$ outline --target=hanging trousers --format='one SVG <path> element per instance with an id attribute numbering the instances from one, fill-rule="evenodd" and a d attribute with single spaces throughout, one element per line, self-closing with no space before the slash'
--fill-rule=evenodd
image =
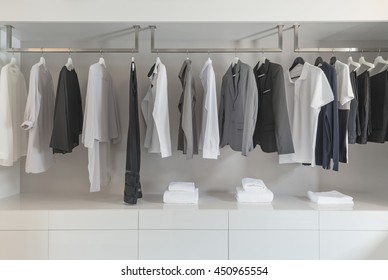
<path id="1" fill-rule="evenodd" d="M 125 183 L 124 198 L 124 202 L 131 204 L 137 204 L 137 199 L 142 197 L 142 194 L 140 180 L 140 164 L 141 160 L 140 145 L 139 118 L 138 109 L 138 98 L 137 85 L 136 66 L 133 61 L 131 64 L 130 78 L 129 103 L 129 122 L 127 142 L 126 163 Z"/>

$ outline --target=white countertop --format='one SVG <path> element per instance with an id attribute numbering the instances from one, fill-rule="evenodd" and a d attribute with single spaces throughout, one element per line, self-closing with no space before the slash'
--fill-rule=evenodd
<path id="1" fill-rule="evenodd" d="M 286 195 L 276 195 L 271 204 L 249 204 L 237 203 L 233 193 L 219 192 L 210 192 L 206 193 L 200 193 L 199 205 L 187 205 L 163 204 L 162 199 L 162 194 L 144 194 L 143 198 L 138 200 L 137 205 L 130 205 L 123 202 L 123 195 L 111 194 L 94 193 L 78 195 L 49 194 L 22 194 L 13 196 L 0 200 L 0 211 L 17 210 L 75 210 L 82 209 L 86 210 L 91 209 L 123 209 L 144 210 L 151 209 L 188 210 L 192 209 L 207 210 L 291 210 L 329 211 L 333 210 L 356 211 L 388 211 L 388 193 L 373 194 L 363 193 L 346 193 L 354 197 L 354 206 L 326 206 L 322 207 L 309 201 L 307 197 Z"/>

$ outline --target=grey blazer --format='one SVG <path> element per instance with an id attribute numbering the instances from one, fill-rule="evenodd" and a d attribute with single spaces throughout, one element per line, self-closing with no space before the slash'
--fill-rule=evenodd
<path id="1" fill-rule="evenodd" d="M 234 151 L 241 151 L 245 157 L 253 148 L 253 135 L 256 123 L 258 106 L 258 93 L 254 74 L 252 68 L 239 60 L 237 64 L 229 67 L 222 80 L 221 93 L 221 97 L 219 109 L 219 118 L 220 146 L 221 148 L 228 144 Z"/>

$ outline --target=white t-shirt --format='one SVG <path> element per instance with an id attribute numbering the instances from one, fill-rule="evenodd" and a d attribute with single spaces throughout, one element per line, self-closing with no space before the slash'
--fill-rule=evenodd
<path id="1" fill-rule="evenodd" d="M 287 103 L 293 109 L 289 111 L 290 122 L 295 152 L 292 154 L 279 155 L 279 163 L 308 163 L 315 167 L 315 148 L 318 117 L 321 107 L 334 100 L 334 96 L 329 83 L 325 75 L 321 69 L 306 62 L 301 69 L 296 69 L 296 71 L 300 70 L 300 77 L 293 81 L 288 70 L 289 81 L 293 86 L 293 91 L 287 93 Z"/>
<path id="2" fill-rule="evenodd" d="M 24 108 L 27 100 L 27 92 L 25 79 L 19 68 L 16 64 L 8 64 L 1 69 L 0 90 L 0 165 L 6 166 L 10 166 L 22 156 L 27 155 L 27 132 L 20 127 L 23 121 Z"/>
<path id="3" fill-rule="evenodd" d="M 88 166 L 90 186 L 90 192 L 100 191 L 101 187 L 109 184 L 110 180 L 110 146 L 111 142 L 115 143 L 120 140 L 121 134 L 118 110 L 114 92 L 112 79 L 110 74 L 105 67 L 101 63 L 96 63 L 90 66 L 89 71 L 86 99 L 83 127 L 82 141 L 84 146 L 88 148 Z"/>
<path id="4" fill-rule="evenodd" d="M 348 65 L 337 60 L 336 59 L 335 66 L 334 64 L 336 70 L 337 76 L 337 88 L 339 105 L 339 109 L 346 110 L 350 110 L 350 102 L 354 99 L 354 95 L 353 90 L 351 84 L 349 72 L 349 67 Z"/>
<path id="5" fill-rule="evenodd" d="M 215 75 L 212 64 L 212 60 L 208 58 L 204 65 L 200 75 L 201 82 L 204 89 L 204 95 L 202 115 L 202 125 L 200 138 L 199 143 L 199 149 L 203 151 L 203 158 L 212 159 L 217 159 L 220 154 L 219 143 L 220 142 L 219 137 L 218 114 L 217 103 L 217 99 L 216 86 Z"/>
<path id="6" fill-rule="evenodd" d="M 38 64 L 33 65 L 30 72 L 30 81 L 26 107 L 22 127 L 29 131 L 28 142 L 28 147 L 25 172 L 28 173 L 39 173 L 47 171 L 54 163 L 53 151 L 50 147 L 50 143 L 53 126 L 54 108 L 55 99 L 53 82 L 51 74 L 44 64 L 36 63 Z"/>

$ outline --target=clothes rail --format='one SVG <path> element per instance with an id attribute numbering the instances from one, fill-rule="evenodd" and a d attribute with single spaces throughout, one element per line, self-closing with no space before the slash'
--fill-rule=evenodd
<path id="1" fill-rule="evenodd" d="M 13 27 L 10 25 L 6 25 L 6 49 L 2 50 L 3 51 L 13 53 L 102 53 L 139 53 L 139 31 L 144 29 L 140 29 L 140 25 L 134 25 L 129 29 L 134 29 L 135 33 L 135 48 L 48 48 L 44 47 L 40 48 L 12 48 L 12 31 Z"/>
<path id="2" fill-rule="evenodd" d="M 244 53 L 275 52 L 282 52 L 283 48 L 283 29 L 284 25 L 278 25 L 270 30 L 277 29 L 277 33 L 273 33 L 270 35 L 278 34 L 278 48 L 161 48 L 155 47 L 155 32 L 156 26 L 149 26 L 151 33 L 151 53 Z M 263 38 L 268 37 L 269 35 L 262 37 Z"/>
<path id="3" fill-rule="evenodd" d="M 325 47 L 321 48 L 322 47 L 316 48 L 318 47 L 306 48 L 302 47 L 304 48 L 299 47 L 299 29 L 300 25 L 295 25 L 293 26 L 294 30 L 294 52 L 317 52 L 315 53 L 324 52 L 332 52 L 330 53 L 339 52 L 345 52 L 349 53 L 360 52 L 388 52 L 388 48 L 359 48 L 351 47 L 345 48 L 347 47 L 341 48 L 329 48 Z"/>

